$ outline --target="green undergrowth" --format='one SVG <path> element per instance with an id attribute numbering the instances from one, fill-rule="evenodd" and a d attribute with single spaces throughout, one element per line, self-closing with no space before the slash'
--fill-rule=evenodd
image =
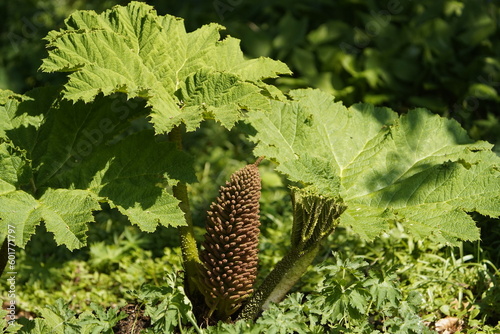
<path id="1" fill-rule="evenodd" d="M 40 265 L 46 270 L 38 270 L 38 275 L 31 275 L 37 268 L 30 268 L 30 261 L 26 259 L 18 277 L 25 282 L 20 292 L 20 307 L 36 316 L 44 316 L 36 321 L 51 327 L 59 321 L 83 332 L 85 328 L 111 328 L 124 316 L 118 308 L 129 303 L 139 304 L 151 319 L 150 333 L 195 332 L 220 333 L 236 333 L 241 332 L 258 333 L 264 330 L 269 333 L 371 333 L 375 330 L 384 333 L 430 333 L 436 321 L 449 316 L 463 320 L 464 333 L 497 333 L 500 326 L 496 325 L 500 318 L 497 307 L 500 293 L 500 274 L 495 264 L 485 259 L 478 247 L 475 255 L 462 253 L 464 247 L 455 249 L 436 246 L 429 242 L 415 242 L 397 226 L 388 233 L 371 244 L 362 242 L 346 229 L 339 229 L 331 239 L 336 249 L 324 248 L 315 265 L 281 304 L 270 306 L 255 323 L 220 324 L 203 330 L 196 325 L 189 302 L 183 293 L 178 248 L 165 247 L 163 256 L 154 257 L 151 251 L 140 249 L 152 241 L 128 226 L 114 236 L 114 243 L 99 241 L 90 242 L 88 262 L 82 257 L 55 265 L 56 258 L 48 259 Z M 260 256 L 262 267 L 269 267 L 280 258 L 281 249 L 271 245 L 280 245 L 276 232 L 277 228 L 284 228 L 280 217 L 267 217 L 264 225 Z M 36 328 L 33 321 L 19 320 L 28 328 Z M 107 223 L 116 226 L 119 220 Z"/>
<path id="2" fill-rule="evenodd" d="M 175 244 L 176 233 L 166 228 L 158 230 L 155 235 L 142 232 L 136 227 L 131 225 L 114 211 L 105 211 L 96 216 L 96 227 L 90 234 L 91 241 L 88 247 L 77 251 L 71 252 L 64 248 L 57 247 L 51 235 L 41 228 L 36 232 L 40 237 L 33 240 L 24 250 L 20 250 L 18 259 L 19 307 L 38 316 L 44 304 L 53 305 L 57 299 L 62 298 L 77 312 L 88 310 L 91 301 L 98 301 L 103 305 L 111 306 L 125 303 L 128 289 L 149 282 L 160 284 L 165 273 L 181 269 L 178 247 L 165 247 Z"/>
<path id="3" fill-rule="evenodd" d="M 30 246 L 20 253 L 19 279 L 21 286 L 19 293 L 20 307 L 35 317 L 44 317 L 34 321 L 18 320 L 30 332 L 36 333 L 63 323 L 64 333 L 101 331 L 110 334 L 118 321 L 126 316 L 119 308 L 130 303 L 138 305 L 152 321 L 148 333 L 259 333 L 264 330 L 268 333 L 433 333 L 435 321 L 450 316 L 463 320 L 463 333 L 498 333 L 500 317 L 498 310 L 500 291 L 500 275 L 498 264 L 490 261 L 482 250 L 479 243 L 467 244 L 457 248 L 443 247 L 427 241 L 415 241 L 398 225 L 372 243 L 363 242 L 347 229 L 340 228 L 330 237 L 329 248 L 323 248 L 314 265 L 281 304 L 273 305 L 254 323 L 223 324 L 205 329 L 195 323 L 190 304 L 183 291 L 179 249 L 170 245 L 175 243 L 168 228 L 155 234 L 140 233 L 136 228 L 124 223 L 120 216 L 111 211 L 102 215 L 89 238 L 89 246 L 71 257 L 61 249 L 51 245 L 38 258 Z M 260 258 L 263 269 L 272 267 L 281 257 L 286 248 L 282 241 L 283 235 L 289 233 L 290 220 L 286 207 L 283 213 L 271 211 L 263 216 Z M 50 237 L 41 237 L 38 242 L 50 243 Z M 267 189 L 265 196 L 280 196 Z M 497 227 L 488 229 L 488 233 L 499 233 Z M 276 191 L 283 196 L 287 196 L 285 191 Z M 264 208 L 272 203 L 265 201 Z"/>

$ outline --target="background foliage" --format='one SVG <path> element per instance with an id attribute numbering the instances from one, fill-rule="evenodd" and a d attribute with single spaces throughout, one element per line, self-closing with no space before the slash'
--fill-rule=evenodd
<path id="1" fill-rule="evenodd" d="M 361 101 L 389 107 L 402 113 L 415 106 L 422 106 L 442 115 L 457 119 L 474 139 L 483 139 L 495 144 L 495 151 L 500 153 L 500 58 L 499 3 L 494 0 L 359 1 L 355 0 L 323 1 L 186 1 L 147 1 L 162 15 L 167 13 L 185 18 L 188 31 L 210 22 L 218 22 L 227 27 L 226 33 L 241 39 L 243 51 L 250 57 L 267 56 L 284 61 L 295 74 L 275 81 L 282 90 L 303 87 L 317 87 L 332 93 L 347 105 Z M 390 329 L 377 327 L 382 318 L 391 318 L 390 332 L 410 332 L 418 329 L 399 329 L 404 323 L 419 326 L 405 318 L 417 314 L 430 323 L 446 316 L 456 316 L 465 320 L 468 332 L 494 332 L 493 328 L 500 320 L 499 308 L 500 284 L 500 221 L 477 216 L 483 241 L 451 249 L 413 240 L 397 227 L 374 243 L 366 244 L 346 229 L 336 232 L 329 243 L 334 249 L 324 248 L 322 255 L 323 265 L 310 272 L 283 305 L 267 311 L 253 329 L 265 328 L 277 333 L 322 331 L 326 328 L 334 332 L 351 326 L 345 319 L 358 319 L 357 328 Z M 19 256 L 20 307 L 31 314 L 40 316 L 44 305 L 51 305 L 63 312 L 64 307 L 54 301 L 61 296 L 74 312 L 96 309 L 90 302 L 98 302 L 103 306 L 121 306 L 133 300 L 141 300 L 140 292 L 132 293 L 146 283 L 158 286 L 167 284 L 166 273 L 180 270 L 175 232 L 162 227 L 153 234 L 144 233 L 133 227 L 114 209 L 98 214 L 95 228 L 90 228 L 89 247 L 72 253 L 61 247 L 57 248 L 51 236 L 42 230 Z M 94 9 L 98 12 L 125 1 L 56 1 L 25 0 L 0 3 L 0 87 L 22 93 L 34 87 L 61 82 L 62 77 L 36 72 L 46 54 L 41 39 L 51 30 L 61 26 L 63 19 L 76 9 Z M 250 159 L 252 145 L 246 142 L 239 128 L 228 132 L 215 123 L 206 122 L 201 129 L 185 138 L 197 160 L 198 183 L 191 187 L 195 223 L 201 228 L 207 207 L 228 175 Z M 263 165 L 263 237 L 261 247 L 262 276 L 284 253 L 288 243 L 283 240 L 291 225 L 287 186 L 268 164 Z M 318 302 L 336 308 L 334 295 L 345 290 L 357 296 L 358 306 L 332 316 L 318 313 Z M 391 287 L 388 294 L 371 290 L 377 278 Z M 173 315 L 164 313 L 153 317 L 164 324 Z M 283 318 L 290 327 L 277 329 L 275 318 Z M 368 310 L 372 322 L 364 322 L 359 310 Z M 234 328 L 220 324 L 219 332 L 239 332 Z M 185 324 L 189 324 L 188 313 L 180 307 Z M 313 291 L 324 291 L 324 297 L 314 295 Z M 332 258 L 332 250 L 341 255 Z M 204 141 L 204 146 L 190 145 Z M 99 311 L 100 320 L 107 318 Z M 387 277 L 378 277 L 382 271 Z"/>

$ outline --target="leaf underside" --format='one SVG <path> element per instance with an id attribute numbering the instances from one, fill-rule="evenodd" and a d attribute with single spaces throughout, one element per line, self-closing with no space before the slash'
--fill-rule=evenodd
<path id="1" fill-rule="evenodd" d="M 166 187 L 180 181 L 193 183 L 196 179 L 192 165 L 192 157 L 176 149 L 174 143 L 157 141 L 153 130 L 144 129 L 133 134 L 126 133 L 135 127 L 127 120 L 129 116 L 144 113 L 144 103 L 128 100 L 121 94 L 108 97 L 98 96 L 93 103 L 78 102 L 74 104 L 57 98 L 57 90 L 48 87 L 31 91 L 26 98 L 19 100 L 15 95 L 0 107 L 0 119 L 5 120 L 0 126 L 0 226 L 16 226 L 16 245 L 23 247 L 35 231 L 36 226 L 43 221 L 47 229 L 54 234 L 57 243 L 66 245 L 70 250 L 84 246 L 86 241 L 87 223 L 94 221 L 93 212 L 101 209 L 100 203 L 107 202 L 112 208 L 116 208 L 144 231 L 153 232 L 159 224 L 166 226 L 178 226 L 185 225 L 184 215 L 178 207 L 178 200 L 167 191 Z M 51 97 L 57 102 L 49 103 Z"/>
<path id="2" fill-rule="evenodd" d="M 478 240 L 479 232 L 473 220 L 467 213 L 474 212 L 493 217 L 500 216 L 500 158 L 491 151 L 492 145 L 486 142 L 473 142 L 457 122 L 434 115 L 425 109 L 415 109 L 401 116 L 386 108 L 377 108 L 367 104 L 360 104 L 347 108 L 335 101 L 332 96 L 316 89 L 290 91 L 291 101 L 286 103 L 273 101 L 271 113 L 257 112 L 249 115 L 249 123 L 257 130 L 252 138 L 257 144 L 255 151 L 256 156 L 264 155 L 278 163 L 277 169 L 293 181 L 314 186 L 320 194 L 341 197 L 348 208 L 341 218 L 341 224 L 350 226 L 363 238 L 371 240 L 388 228 L 390 221 L 400 222 L 411 233 L 420 238 L 431 236 L 442 242 L 455 243 L 459 240 Z"/>

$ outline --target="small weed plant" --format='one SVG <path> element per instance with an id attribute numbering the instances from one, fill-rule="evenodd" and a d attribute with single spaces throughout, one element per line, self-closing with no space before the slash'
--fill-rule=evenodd
<path id="1" fill-rule="evenodd" d="M 494 311 L 498 301 L 498 270 L 486 263 L 468 266 L 466 256 L 446 258 L 417 253 L 422 244 L 460 246 L 462 241 L 478 241 L 481 234 L 471 214 L 500 217 L 500 160 L 488 142 L 471 140 L 458 123 L 418 108 L 401 115 L 389 109 L 361 103 L 347 108 L 327 93 L 313 89 L 293 90 L 285 94 L 266 80 L 291 73 L 285 64 L 268 58 L 245 59 L 236 38 L 221 36 L 222 25 L 210 24 L 188 33 L 181 18 L 157 15 L 153 8 L 143 3 L 133 2 L 98 14 L 90 10 L 72 13 L 61 30 L 50 32 L 46 37 L 48 54 L 40 68 L 45 72 L 68 72 L 68 81 L 61 86 L 41 87 L 22 95 L 6 90 L 0 91 L 0 233 L 4 240 L 2 267 L 8 267 L 13 246 L 24 248 L 32 237 L 36 240 L 41 222 L 57 244 L 75 250 L 86 246 L 90 223 L 102 212 L 113 209 L 142 231 L 151 232 L 163 227 L 178 231 L 182 268 L 169 265 L 161 279 L 151 274 L 152 281 L 119 293 L 126 299 L 138 302 L 118 309 L 92 303 L 79 315 L 61 299 L 41 311 L 38 319 L 13 322 L 6 331 L 40 333 L 110 333 L 115 332 L 184 333 L 432 333 L 429 325 L 438 319 L 426 319 L 420 312 L 425 303 L 445 315 L 459 317 L 474 333 L 481 309 Z M 197 239 L 188 185 L 197 182 L 195 157 L 186 144 L 186 138 L 212 119 L 228 130 L 238 126 L 254 146 L 254 157 L 247 157 L 248 165 L 233 173 L 208 211 L 202 244 Z M 289 185 L 290 221 L 280 222 L 260 199 L 263 191 L 260 167 L 270 173 L 269 160 Z M 112 275 L 130 255 L 140 253 L 140 240 L 124 233 L 129 243 L 118 240 L 114 247 L 101 243 L 92 244 L 88 265 Z M 367 253 L 352 258 L 330 250 L 346 235 L 355 235 Z M 409 242 L 406 251 L 390 251 L 390 247 L 366 247 L 370 242 L 381 243 L 392 232 Z M 282 226 L 274 235 L 260 235 L 260 217 Z M 435 281 L 457 292 L 457 300 L 440 300 L 444 293 L 433 289 Z M 261 245 L 273 247 L 287 240 L 279 260 Z M 469 285 L 479 280 L 488 285 L 468 296 Z M 139 268 L 129 268 L 131 279 L 142 276 Z M 265 277 L 258 275 L 259 249 L 262 266 Z M 145 261 L 145 276 L 156 265 Z M 481 332 L 493 333 L 495 329 L 484 325 Z M 295 285 L 305 273 L 301 290 Z M 413 256 L 417 261 L 404 262 L 406 256 Z M 204 146 L 202 139 L 190 145 Z M 411 272 L 419 273 L 411 278 L 403 278 Z M 439 272 L 451 265 L 452 271 Z M 312 263 L 315 271 L 306 272 Z"/>

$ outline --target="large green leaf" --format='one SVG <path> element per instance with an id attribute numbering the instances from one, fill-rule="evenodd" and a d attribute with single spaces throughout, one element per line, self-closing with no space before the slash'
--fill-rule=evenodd
<path id="1" fill-rule="evenodd" d="M 412 233 L 421 238 L 432 235 L 440 241 L 453 243 L 459 240 L 475 240 L 479 238 L 479 232 L 467 211 L 495 217 L 500 216 L 500 158 L 491 152 L 491 144 L 484 142 L 473 142 L 457 122 L 434 115 L 423 109 L 417 109 L 399 117 L 396 113 L 386 108 L 377 108 L 363 103 L 349 108 L 335 102 L 332 96 L 317 90 L 297 90 L 290 93 L 292 100 L 287 103 L 272 101 L 272 113 L 258 112 L 249 114 L 249 121 L 257 131 L 252 138 L 257 142 L 256 155 L 264 155 L 279 163 L 278 170 L 287 175 L 293 181 L 315 186 L 322 195 L 341 196 L 348 208 L 341 218 L 341 224 L 349 225 L 364 238 L 372 239 L 386 229 L 390 221 L 399 221 Z"/>
<path id="2" fill-rule="evenodd" d="M 83 190 L 75 189 L 71 190 L 65 189 L 48 189 L 38 201 L 40 208 L 41 218 L 45 223 L 46 229 L 54 234 L 57 244 L 64 244 L 71 250 L 84 246 L 86 242 L 87 223 L 95 220 L 91 212 L 101 209 L 93 193 L 87 190 Z"/>
<path id="3" fill-rule="evenodd" d="M 24 247 L 34 233 L 37 225 L 43 220 L 48 231 L 53 232 L 57 243 L 66 245 L 71 250 L 84 246 L 86 239 L 87 223 L 94 220 L 92 212 L 101 209 L 97 200 L 92 192 L 84 190 L 48 189 L 38 200 L 28 193 L 20 190 L 15 190 L 4 194 L 0 196 L 0 226 L 6 231 L 8 226 L 15 227 L 15 237 L 14 241 L 17 246 Z"/>
<path id="4" fill-rule="evenodd" d="M 182 122 L 186 123 L 188 131 L 194 130 L 205 117 L 213 117 L 229 128 L 240 118 L 240 109 L 268 109 L 269 105 L 260 90 L 276 95 L 276 90 L 262 82 L 263 79 L 290 72 L 287 66 L 280 62 L 265 58 L 245 60 L 239 46 L 239 41 L 231 37 L 221 40 L 219 32 L 224 28 L 216 24 L 207 25 L 187 34 L 182 19 L 171 16 L 158 16 L 151 6 L 137 2 L 131 2 L 127 7 L 117 6 L 99 15 L 92 11 L 79 11 L 67 18 L 65 30 L 51 32 L 47 35 L 49 54 L 41 68 L 46 72 L 63 71 L 72 72 L 66 85 L 64 95 L 69 100 L 90 102 L 100 93 L 107 95 L 117 92 L 124 92 L 130 97 L 140 97 L 146 99 L 151 107 L 151 118 L 157 132 L 167 132 Z"/>
<path id="5" fill-rule="evenodd" d="M 99 96 L 91 103 L 78 102 L 74 104 L 68 101 L 57 99 L 57 92 L 50 87 L 32 91 L 26 96 L 20 97 L 11 93 L 0 107 L 0 119 L 4 120 L 0 126 L 0 226 L 16 225 L 16 244 L 23 247 L 34 232 L 37 225 L 43 221 L 47 229 L 54 233 L 57 244 L 64 244 L 71 250 L 85 245 L 87 224 L 94 220 L 92 212 L 100 209 L 100 202 L 107 202 L 111 207 L 115 207 L 144 231 L 154 231 L 158 224 L 169 226 L 185 225 L 184 215 L 178 206 L 178 201 L 166 188 L 179 182 L 195 182 L 192 158 L 187 154 L 177 150 L 173 143 L 157 140 L 152 129 L 129 122 L 130 117 L 143 117 L 145 113 L 144 104 L 136 100 L 129 100 L 122 94 L 107 97 Z"/>

